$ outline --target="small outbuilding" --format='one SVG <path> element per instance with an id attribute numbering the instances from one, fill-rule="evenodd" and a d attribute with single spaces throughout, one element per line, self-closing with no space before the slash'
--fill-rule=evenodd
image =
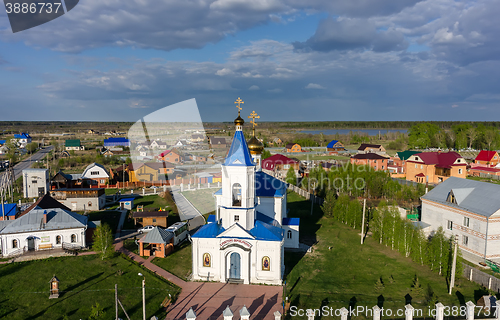
<path id="1" fill-rule="evenodd" d="M 174 234 L 171 232 L 158 227 L 156 227 L 149 232 L 139 240 L 139 252 L 141 256 L 153 256 L 163 258 L 174 250 Z"/>
<path id="2" fill-rule="evenodd" d="M 135 198 L 124 198 L 119 200 L 119 208 L 123 210 L 124 209 L 128 210 L 132 210 L 134 206 L 134 202 Z"/>
<path id="3" fill-rule="evenodd" d="M 135 212 L 133 213 L 134 223 L 136 227 L 141 227 L 151 225 L 155 226 L 159 226 L 165 228 L 167 227 L 167 222 L 169 211 L 165 210 L 159 211 L 149 211 Z"/>

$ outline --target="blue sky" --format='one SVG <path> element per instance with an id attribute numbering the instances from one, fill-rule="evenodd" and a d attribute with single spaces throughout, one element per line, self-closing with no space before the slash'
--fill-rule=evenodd
<path id="1" fill-rule="evenodd" d="M 86 0 L 63 16 L 41 26 L 12 34 L 5 10 L 0 13 L 0 86 L 1 120 L 134 121 L 171 104 L 195 97 L 203 121 L 231 121 L 235 115 L 234 100 L 239 96 L 245 101 L 243 114 L 256 110 L 264 121 L 375 120 L 498 120 L 500 115 L 500 43 L 497 39 L 500 29 L 497 19 L 500 9 L 499 1 L 423 0 L 309 0 L 198 0 L 194 1 Z"/>

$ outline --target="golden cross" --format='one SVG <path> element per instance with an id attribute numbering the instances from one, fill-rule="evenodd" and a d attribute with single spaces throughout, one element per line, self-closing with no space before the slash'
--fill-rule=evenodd
<path id="1" fill-rule="evenodd" d="M 253 112 L 247 117 L 250 118 L 254 119 L 249 122 L 253 124 L 253 127 L 254 129 L 256 125 L 257 127 L 257 122 L 256 124 L 255 119 L 259 119 L 260 118 L 255 111 L 251 111 Z"/>
<path id="2" fill-rule="evenodd" d="M 235 106 L 238 108 L 238 115 L 240 115 L 240 111 L 243 109 L 240 107 L 240 104 L 244 104 L 244 101 L 240 99 L 240 97 L 238 97 L 238 98 L 234 103 L 239 105 Z"/>

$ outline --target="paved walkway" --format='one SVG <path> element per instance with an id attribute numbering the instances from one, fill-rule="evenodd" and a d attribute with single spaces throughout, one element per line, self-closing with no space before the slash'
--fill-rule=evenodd
<path id="1" fill-rule="evenodd" d="M 180 220 L 183 221 L 189 220 L 189 230 L 195 229 L 205 224 L 205 219 L 196 207 L 190 202 L 180 193 L 180 189 L 176 188 L 172 188 L 172 194 L 177 207 L 179 212 Z"/>
<path id="2" fill-rule="evenodd" d="M 228 305 L 237 319 L 239 316 L 239 310 L 245 305 L 251 314 L 251 318 L 257 320 L 262 319 L 266 319 L 274 320 L 273 312 L 278 311 L 282 312 L 282 294 L 283 290 L 282 286 L 267 286 L 217 283 L 209 282 L 187 282 L 175 276 L 163 269 L 151 263 L 152 257 L 146 260 L 124 248 L 122 240 L 118 238 L 118 242 L 115 245 L 115 250 L 124 253 L 132 259 L 167 280 L 182 288 L 182 290 L 175 304 L 169 307 L 166 320 L 184 320 L 186 312 L 192 307 L 197 315 L 198 319 L 217 320 L 223 319 L 222 312 Z"/>

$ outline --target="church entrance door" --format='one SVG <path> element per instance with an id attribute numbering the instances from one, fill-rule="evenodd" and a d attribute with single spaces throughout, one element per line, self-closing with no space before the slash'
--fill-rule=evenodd
<path id="1" fill-rule="evenodd" d="M 241 259 L 239 254 L 235 252 L 233 252 L 230 256 L 230 277 L 228 278 L 235 279 L 240 279 L 240 263 Z"/>
<path id="2" fill-rule="evenodd" d="M 31 250 L 35 250 L 35 239 L 32 237 L 31 237 L 27 239 L 28 241 L 28 250 L 33 251 Z"/>

